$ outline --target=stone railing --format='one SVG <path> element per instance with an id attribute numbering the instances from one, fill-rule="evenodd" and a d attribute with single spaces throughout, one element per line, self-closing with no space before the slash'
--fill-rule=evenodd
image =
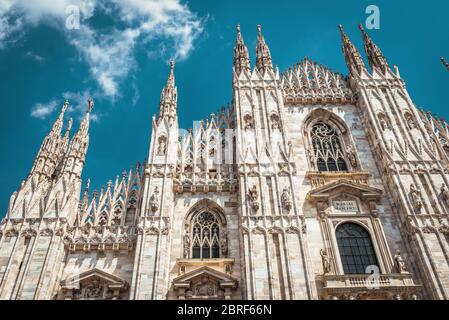
<path id="1" fill-rule="evenodd" d="M 310 171 L 306 173 L 306 178 L 309 179 L 313 189 L 321 187 L 335 181 L 345 180 L 365 185 L 368 185 L 368 181 L 371 175 L 368 171 L 348 172 L 314 172 Z"/>
<path id="2" fill-rule="evenodd" d="M 327 275 L 323 276 L 323 290 L 322 299 L 349 299 L 353 300 L 358 299 L 396 299 L 400 300 L 405 299 L 418 299 L 421 291 L 421 286 L 414 283 L 412 276 L 408 273 L 400 274 L 368 275 Z"/>
<path id="3" fill-rule="evenodd" d="M 237 190 L 238 186 L 238 181 L 234 178 L 234 174 L 227 173 L 211 172 L 203 172 L 197 173 L 187 172 L 183 173 L 177 172 L 175 175 L 173 188 L 175 193 L 191 192 L 195 193 L 196 192 L 206 193 L 211 192 L 229 192 L 233 193 Z"/>

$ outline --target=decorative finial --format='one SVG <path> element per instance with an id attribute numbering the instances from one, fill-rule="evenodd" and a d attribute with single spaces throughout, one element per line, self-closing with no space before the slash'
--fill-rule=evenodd
<path id="1" fill-rule="evenodd" d="M 65 112 L 69 106 L 70 105 L 68 101 L 69 100 L 65 100 L 62 108 L 62 113 L 66 113 Z"/>
<path id="2" fill-rule="evenodd" d="M 173 60 L 170 60 L 170 67 L 173 72 L 175 65 L 175 60 L 171 59 Z"/>
<path id="3" fill-rule="evenodd" d="M 262 28 L 260 24 L 257 25 L 258 34 L 261 35 L 262 31 Z"/>
<path id="4" fill-rule="evenodd" d="M 241 31 L 241 29 L 240 24 L 237 24 L 236 27 L 237 32 L 240 33 Z"/>

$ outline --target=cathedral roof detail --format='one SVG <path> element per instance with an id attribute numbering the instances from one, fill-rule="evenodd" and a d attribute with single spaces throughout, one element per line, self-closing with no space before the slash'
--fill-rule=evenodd
<path id="1" fill-rule="evenodd" d="M 333 71 L 313 61 L 306 57 L 298 63 L 284 72 L 281 76 L 281 86 L 284 97 L 284 102 L 286 105 L 303 104 L 345 104 L 354 103 L 356 99 L 356 95 L 350 88 L 345 78 L 342 74 Z"/>

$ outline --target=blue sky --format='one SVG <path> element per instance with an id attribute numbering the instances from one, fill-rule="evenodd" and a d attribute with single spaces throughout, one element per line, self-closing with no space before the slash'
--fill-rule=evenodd
<path id="1" fill-rule="evenodd" d="M 133 167 L 137 161 L 142 162 L 148 153 L 151 117 L 157 110 L 161 90 L 168 73 L 168 59 L 176 58 L 176 82 L 178 89 L 178 111 L 181 127 L 190 128 L 194 120 L 200 120 L 232 100 L 231 73 L 236 24 L 241 23 L 242 32 L 253 62 L 255 58 L 256 24 L 262 24 L 263 33 L 271 50 L 274 63 L 284 70 L 306 56 L 346 75 L 346 70 L 337 26 L 340 22 L 359 50 L 363 51 L 362 40 L 357 24 L 366 20 L 365 8 L 373 3 L 380 8 L 380 30 L 369 30 L 370 34 L 383 51 L 391 65 L 396 63 L 416 105 L 448 118 L 447 93 L 449 85 L 449 73 L 438 60 L 441 55 L 449 58 L 449 35 L 447 25 L 448 1 L 411 2 L 407 1 L 275 1 L 193 0 L 186 2 L 179 0 L 39 0 L 0 0 L 0 106 L 1 150 L 0 165 L 4 169 L 0 179 L 0 215 L 6 211 L 10 196 L 29 172 L 35 155 L 65 98 L 71 102 L 71 113 L 77 129 L 88 95 L 96 101 L 94 122 L 91 127 L 90 145 L 83 177 L 92 179 L 92 189 L 98 189 L 126 169 Z M 70 30 L 65 27 L 67 6 L 74 4 L 80 8 L 80 29 Z"/>

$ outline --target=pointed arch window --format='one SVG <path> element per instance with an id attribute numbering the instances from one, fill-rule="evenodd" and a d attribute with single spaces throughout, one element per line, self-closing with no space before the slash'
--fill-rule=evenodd
<path id="1" fill-rule="evenodd" d="M 321 172 L 334 171 L 344 172 L 349 170 L 348 169 L 343 151 L 341 140 L 336 129 L 323 122 L 318 122 L 311 128 L 311 140 L 313 149 L 314 157 L 316 160 L 316 164 L 317 170 Z"/>
<path id="2" fill-rule="evenodd" d="M 345 274 L 365 274 L 368 266 L 379 266 L 375 253 L 372 241 L 369 232 L 361 226 L 355 223 L 344 223 L 337 227 L 336 232 L 336 237 L 341 260 Z"/>
<path id="3" fill-rule="evenodd" d="M 192 228 L 192 239 L 191 254 L 193 259 L 212 259 L 220 257 L 220 225 L 215 215 L 209 212 L 202 212 L 195 217 L 193 221 Z"/>

